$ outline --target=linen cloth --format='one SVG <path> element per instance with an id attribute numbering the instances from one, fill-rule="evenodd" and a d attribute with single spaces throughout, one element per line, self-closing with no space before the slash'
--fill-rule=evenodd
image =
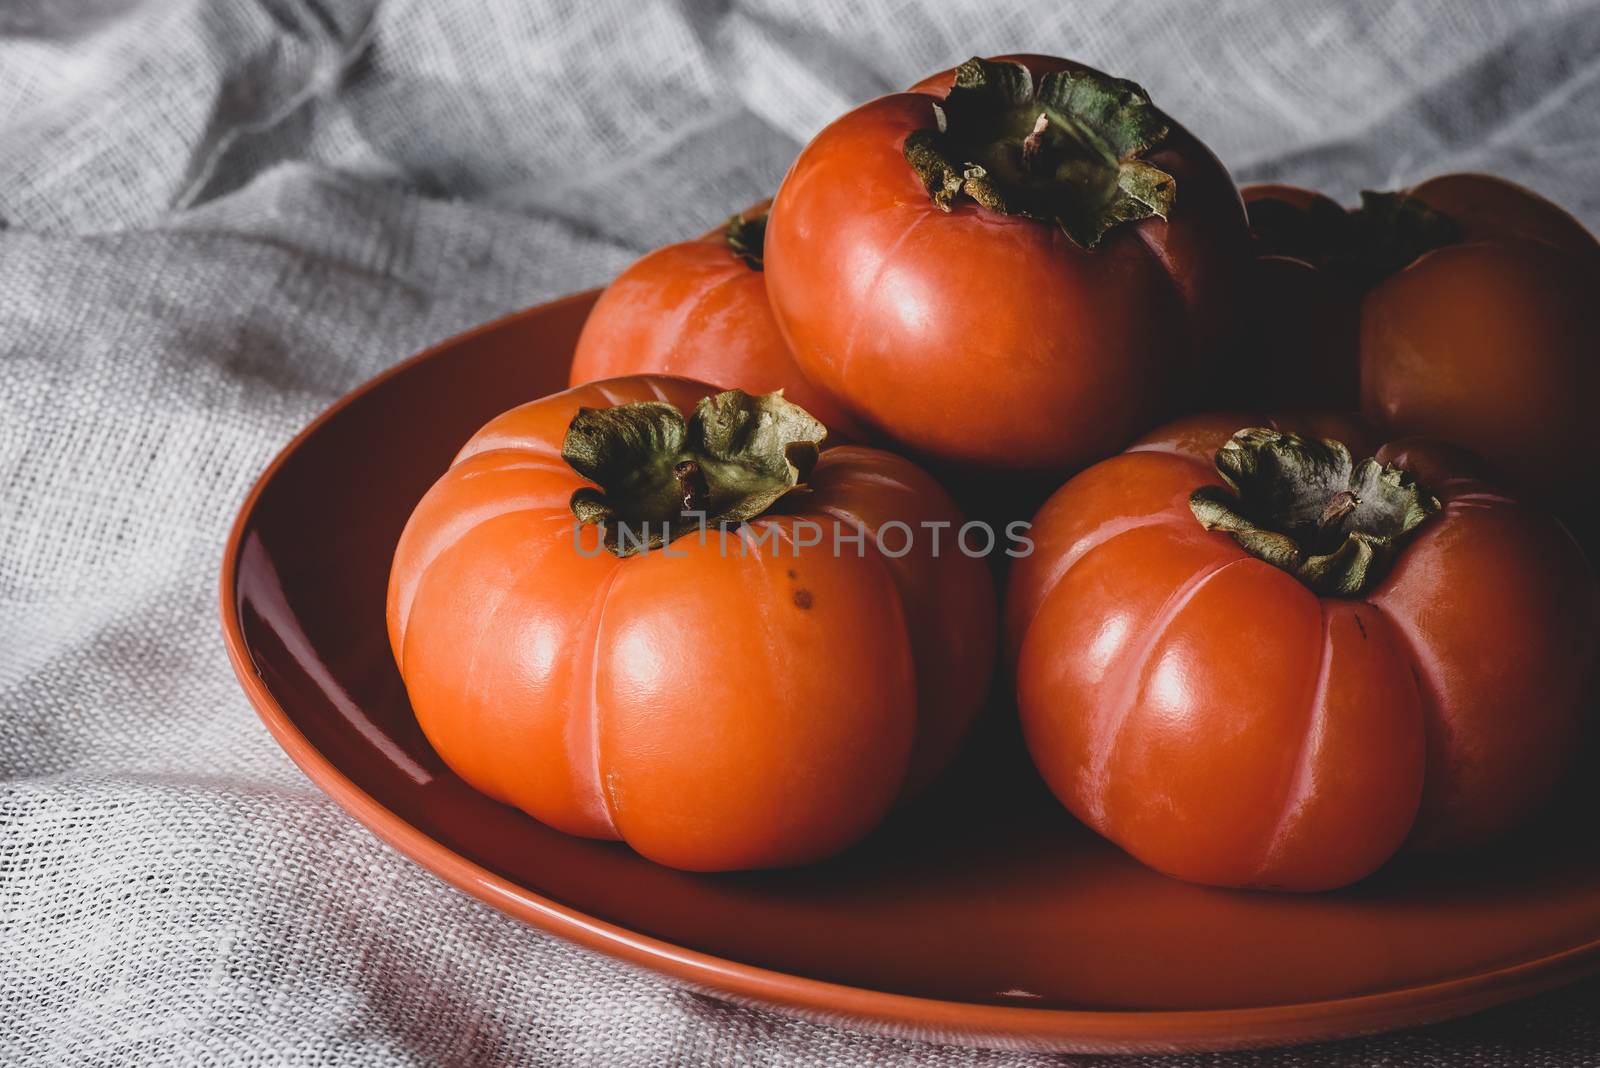
<path id="1" fill-rule="evenodd" d="M 607 279 L 642 250 L 697 232 L 774 188 L 800 144 L 846 107 L 973 55 L 1026 49 L 1070 55 L 1136 79 L 1224 158 L 1240 181 L 1279 178 L 1318 185 L 1343 199 L 1453 169 L 1489 169 L 1543 190 L 1595 227 L 1600 209 L 1600 4 L 1559 0 L 1386 3 L 937 0 L 751 0 L 553 3 L 497 0 L 12 0 L 0 7 L 0 1027 L 3 1064 L 1026 1065 L 1059 1059 L 928 1046 L 820 1027 L 699 997 L 520 925 L 454 891 L 373 840 L 308 783 L 270 740 L 235 684 L 217 634 L 215 585 L 225 531 L 249 484 L 291 435 L 343 392 L 417 349 L 493 316 Z M 1468 1021 L 1419 1032 L 1280 1053 L 1181 1058 L 1173 1064 L 1600 1064 L 1600 986 L 1588 984 Z"/>

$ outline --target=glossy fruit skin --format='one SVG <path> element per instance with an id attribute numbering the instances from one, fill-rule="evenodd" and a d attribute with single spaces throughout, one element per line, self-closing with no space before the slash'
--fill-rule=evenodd
<path id="1" fill-rule="evenodd" d="M 440 757 L 469 784 L 569 834 L 626 841 L 649 859 L 687 870 L 721 870 L 794 865 L 831 855 L 867 834 L 898 799 L 933 777 L 952 757 L 988 691 L 995 646 L 995 599 L 985 563 L 958 553 L 933 554 L 926 538 L 899 559 L 878 553 L 870 533 L 860 556 L 850 543 L 836 556 L 829 540 L 793 555 L 794 537 L 808 518 L 831 530 L 833 516 L 875 532 L 885 523 L 962 522 L 950 500 L 930 477 L 897 455 L 849 445 L 824 451 L 804 492 L 728 537 L 687 535 L 658 550 L 625 558 L 578 552 L 568 500 L 585 482 L 559 456 L 565 432 L 577 409 L 662 399 L 687 412 L 715 388 L 680 378 L 634 376 L 581 386 L 512 409 L 481 428 L 416 507 L 397 548 L 386 607 L 390 641 L 420 726 Z M 767 538 L 742 556 L 739 537 Z"/>
<path id="2" fill-rule="evenodd" d="M 1590 494 L 1600 483 L 1600 452 L 1593 445 L 1592 428 L 1600 403 L 1600 246 L 1579 223 L 1553 204 L 1517 185 L 1485 175 L 1459 174 L 1433 179 L 1410 190 L 1410 195 L 1456 219 L 1465 229 L 1464 240 L 1428 253 L 1371 289 L 1363 301 L 1360 349 L 1362 405 L 1368 416 L 1391 433 L 1430 436 L 1453 441 L 1498 461 L 1520 484 L 1552 501 L 1573 490 Z"/>
<path id="3" fill-rule="evenodd" d="M 1460 850 L 1500 837 L 1535 814 L 1565 771 L 1587 717 L 1596 643 L 1595 589 L 1589 563 L 1560 523 L 1482 483 L 1458 449 L 1415 440 L 1384 445 L 1376 454 L 1411 471 L 1445 506 L 1416 533 L 1378 585 L 1358 598 L 1319 597 L 1289 575 L 1248 554 L 1228 534 L 1203 530 L 1188 509 L 1189 494 L 1201 484 L 1220 484 L 1211 457 L 1244 424 L 1326 434 L 1332 425 L 1198 415 L 1153 433 L 1068 482 L 1041 510 L 1031 531 L 1037 550 L 1013 568 L 1006 603 L 1006 634 L 1029 751 L 1052 790 L 1078 817 L 1151 867 L 1196 883 L 1311 891 L 1342 887 L 1371 873 L 1399 849 Z"/>
<path id="4" fill-rule="evenodd" d="M 786 397 L 812 413 L 833 431 L 849 434 L 852 429 L 838 406 L 799 372 L 768 307 L 765 272 L 750 265 L 730 248 L 720 227 L 695 239 L 653 250 L 626 268 L 599 297 L 577 342 L 568 384 L 572 385 L 635 374 L 677 375 L 757 394 L 783 389 Z M 764 202 L 744 213 L 747 217 L 765 210 Z"/>
<path id="5" fill-rule="evenodd" d="M 1092 252 L 1080 249 L 1053 225 L 960 202 L 948 214 L 937 209 L 902 154 L 907 134 L 934 126 L 933 104 L 948 91 L 953 75 L 945 71 L 912 89 L 867 103 L 832 123 L 803 150 L 777 193 L 767 230 L 767 284 L 775 316 L 803 372 L 871 431 L 941 464 L 983 470 L 1065 471 L 1108 454 L 1165 413 L 1186 378 L 1229 338 L 1248 239 L 1241 204 L 1225 169 L 1205 147 L 1177 124 L 1149 160 L 1178 179 L 1178 201 L 1170 222 L 1153 218 L 1115 228 Z M 998 58 L 1024 63 L 1037 77 L 1076 66 L 1063 59 L 1024 55 Z"/>

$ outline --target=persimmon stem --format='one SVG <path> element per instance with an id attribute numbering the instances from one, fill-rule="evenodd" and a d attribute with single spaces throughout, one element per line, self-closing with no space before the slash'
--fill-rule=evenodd
<path id="1" fill-rule="evenodd" d="M 673 475 L 677 479 L 681 493 L 682 511 L 686 513 L 703 511 L 709 491 L 705 476 L 698 462 L 692 459 L 687 459 L 676 464 L 673 469 Z"/>
<path id="2" fill-rule="evenodd" d="M 1320 528 L 1325 529 L 1336 524 L 1347 515 L 1356 510 L 1360 503 L 1359 497 L 1347 489 L 1336 494 L 1330 500 L 1319 518 L 1318 524 Z"/>
<path id="3" fill-rule="evenodd" d="M 1048 116 L 1041 111 L 1031 132 L 1023 139 L 1021 149 L 1021 158 L 1024 169 L 1030 173 L 1037 174 L 1042 170 L 1045 142 L 1044 135 L 1049 126 Z"/>

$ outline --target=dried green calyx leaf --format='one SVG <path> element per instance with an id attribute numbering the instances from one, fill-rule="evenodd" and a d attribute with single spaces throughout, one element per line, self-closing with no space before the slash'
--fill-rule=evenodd
<path id="1" fill-rule="evenodd" d="M 1461 228 L 1452 218 L 1403 193 L 1386 193 L 1362 191 L 1362 206 L 1351 214 L 1350 253 L 1363 277 L 1373 282 L 1400 270 L 1427 252 L 1461 240 Z"/>
<path id="2" fill-rule="evenodd" d="M 764 269 L 764 241 L 768 212 L 764 210 L 750 217 L 738 214 L 730 217 L 723 230 L 723 237 L 730 250 L 753 270 L 760 271 Z"/>
<path id="3" fill-rule="evenodd" d="M 1260 254 L 1288 256 L 1340 273 L 1362 285 L 1373 285 L 1433 250 L 1462 240 L 1462 228 L 1449 216 L 1404 193 L 1361 192 L 1362 206 L 1350 212 L 1321 197 L 1305 208 L 1269 196 L 1253 200 L 1248 207 L 1251 230 Z"/>
<path id="4" fill-rule="evenodd" d="M 1085 70 L 1052 71 L 1035 84 L 1028 69 L 1020 64 L 974 58 L 958 67 L 952 89 L 943 104 L 933 104 L 935 128 L 916 131 L 906 138 L 904 155 L 937 206 L 948 211 L 963 194 L 989 210 L 1055 222 L 1080 248 L 1094 248 L 1110 228 L 1149 217 L 1167 218 L 1177 199 L 1176 179 L 1142 157 L 1166 138 L 1169 124 L 1137 84 Z"/>
<path id="5" fill-rule="evenodd" d="M 702 399 L 690 420 L 665 402 L 642 402 L 605 409 L 581 408 L 570 424 L 562 449 L 562 458 L 582 476 L 598 485 L 577 490 L 571 500 L 571 510 L 580 523 L 601 525 L 604 547 L 620 557 L 660 547 L 685 533 L 711 525 L 737 524 L 757 517 L 803 482 L 818 458 L 827 429 L 802 408 L 784 399 L 781 390 L 758 397 L 735 389 Z"/>
<path id="6" fill-rule="evenodd" d="M 1408 535 L 1442 508 L 1438 500 L 1421 488 L 1406 471 L 1370 458 L 1355 463 L 1346 445 L 1334 440 L 1315 440 L 1260 427 L 1239 430 L 1216 455 L 1215 463 L 1228 488 L 1204 485 L 1190 497 L 1190 509 L 1204 528 L 1228 532 L 1251 554 L 1293 575 L 1319 594 L 1355 596 L 1374 586 Z"/>

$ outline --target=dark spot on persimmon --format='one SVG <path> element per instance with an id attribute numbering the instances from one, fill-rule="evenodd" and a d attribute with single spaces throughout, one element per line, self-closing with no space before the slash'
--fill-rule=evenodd
<path id="1" fill-rule="evenodd" d="M 797 572 L 792 568 L 787 570 L 787 576 L 789 579 L 793 579 L 797 578 Z"/>
<path id="2" fill-rule="evenodd" d="M 1353 617 L 1360 633 L 1361 638 L 1365 640 L 1367 636 L 1364 625 L 1359 614 L 1354 614 Z"/>
<path id="3" fill-rule="evenodd" d="M 809 610 L 813 604 L 813 597 L 810 591 L 805 589 L 796 589 L 793 595 L 793 601 L 796 606 L 803 610 Z"/>

